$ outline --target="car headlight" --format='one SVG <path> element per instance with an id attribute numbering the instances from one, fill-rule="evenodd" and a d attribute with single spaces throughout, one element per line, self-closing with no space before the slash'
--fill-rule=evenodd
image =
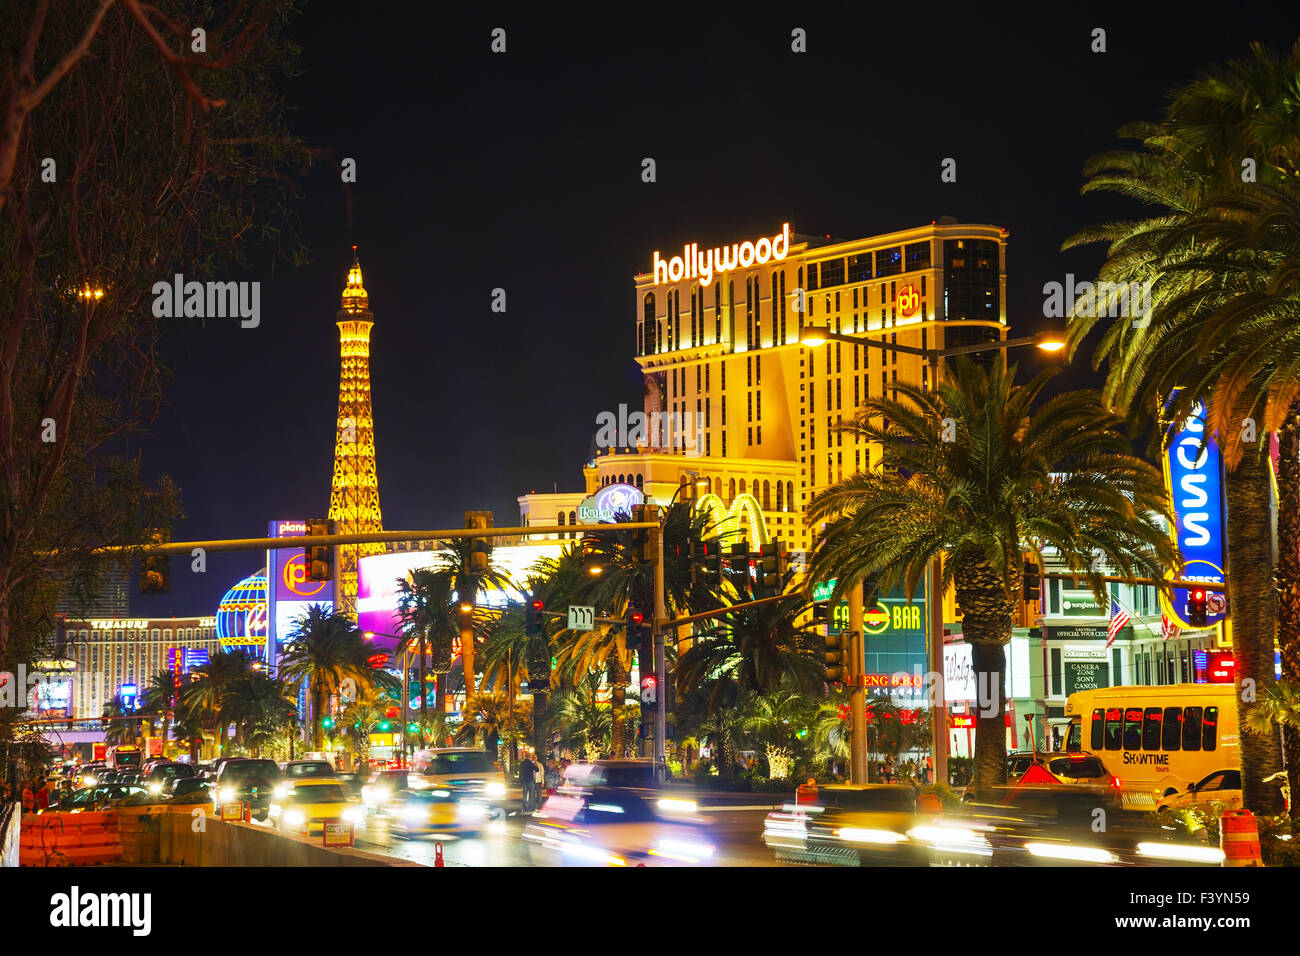
<path id="1" fill-rule="evenodd" d="M 273 797 L 280 799 L 282 799 L 290 793 L 291 789 L 290 785 L 287 783 L 278 783 L 273 790 Z"/>
<path id="2" fill-rule="evenodd" d="M 486 815 L 486 808 L 481 804 L 475 801 L 461 801 L 457 808 L 457 815 L 459 819 L 469 821 L 482 820 Z"/>
<path id="3" fill-rule="evenodd" d="M 486 795 L 490 797 L 504 797 L 506 793 L 506 787 L 504 783 L 500 782 L 490 782 L 486 784 L 485 791 Z"/>
<path id="4" fill-rule="evenodd" d="M 1221 864 L 1226 856 L 1221 849 L 1209 847 L 1151 842 L 1142 842 L 1137 845 L 1138 855 L 1156 859 L 1184 862 L 1195 862 L 1213 864 Z"/>
<path id="5" fill-rule="evenodd" d="M 906 842 L 908 838 L 903 834 L 883 829 L 845 827 L 835 831 L 835 835 L 847 842 L 885 845 Z"/>
<path id="6" fill-rule="evenodd" d="M 402 809 L 401 814 L 402 819 L 411 822 L 426 822 L 428 818 L 428 811 L 425 807 L 417 805 L 408 805 Z"/>
<path id="7" fill-rule="evenodd" d="M 94 777 L 84 777 L 82 781 L 83 785 L 87 787 L 93 787 L 98 785 L 98 780 Z"/>
<path id="8" fill-rule="evenodd" d="M 163 785 L 159 782 L 150 782 L 147 788 L 149 793 L 156 795 L 162 793 Z"/>
<path id="9" fill-rule="evenodd" d="M 302 811 L 291 809 L 284 812 L 282 816 L 283 823 L 287 826 L 294 827 L 300 827 L 306 823 L 306 816 Z"/>
<path id="10" fill-rule="evenodd" d="M 233 802 L 236 797 L 236 791 L 231 787 L 222 787 L 219 792 L 219 798 L 222 803 L 226 803 Z"/>
<path id="11" fill-rule="evenodd" d="M 361 822 L 364 818 L 364 809 L 357 807 L 347 807 L 342 813 L 342 819 L 355 823 Z"/>

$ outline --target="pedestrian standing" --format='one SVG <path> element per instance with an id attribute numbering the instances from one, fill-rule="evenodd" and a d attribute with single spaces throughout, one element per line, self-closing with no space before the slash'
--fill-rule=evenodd
<path id="1" fill-rule="evenodd" d="M 522 792 L 522 810 L 526 813 L 534 810 L 536 766 L 526 754 L 520 765 L 520 780 Z"/>
<path id="2" fill-rule="evenodd" d="M 534 808 L 540 809 L 545 798 L 547 763 L 546 758 L 539 758 L 540 762 L 536 773 L 535 782 L 535 791 Z"/>
<path id="3" fill-rule="evenodd" d="M 40 788 L 36 791 L 35 798 L 35 806 L 37 810 L 48 810 L 50 802 L 50 795 L 48 787 L 48 782 L 42 782 Z"/>
<path id="4" fill-rule="evenodd" d="M 24 784 L 21 796 L 22 806 L 24 813 L 34 813 L 35 809 L 35 794 L 31 786 L 30 782 Z"/>
<path id="5" fill-rule="evenodd" d="M 884 779 L 887 784 L 891 784 L 894 773 L 894 758 L 892 754 L 886 756 L 882 774 Z"/>

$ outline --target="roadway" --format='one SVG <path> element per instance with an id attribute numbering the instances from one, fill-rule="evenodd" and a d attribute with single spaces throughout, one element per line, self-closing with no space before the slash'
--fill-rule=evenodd
<path id="1" fill-rule="evenodd" d="M 531 815 L 515 812 L 503 819 L 489 823 L 479 835 L 462 837 L 452 834 L 405 839 L 391 836 L 372 817 L 367 827 L 357 833 L 357 848 L 429 866 L 435 865 L 437 843 L 442 843 L 444 866 L 496 867 L 509 866 L 559 865 L 559 860 L 543 850 L 534 855 L 520 836 Z M 762 843 L 763 821 L 770 806 L 756 803 L 751 807 L 701 808 L 708 821 L 712 843 L 718 848 L 713 861 L 715 866 L 782 866 Z"/>

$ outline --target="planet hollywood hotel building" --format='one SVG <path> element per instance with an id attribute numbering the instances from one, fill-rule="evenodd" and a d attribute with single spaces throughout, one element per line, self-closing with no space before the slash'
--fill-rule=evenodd
<path id="1" fill-rule="evenodd" d="M 873 396 L 891 395 L 898 380 L 929 383 L 929 368 L 921 357 L 839 342 L 813 349 L 799 344 L 801 329 L 810 322 L 846 334 L 869 334 L 878 341 L 921 348 L 942 348 L 1004 338 L 1006 231 L 996 226 L 960 224 L 947 218 L 940 222 L 863 239 L 841 241 L 795 234 L 787 222 L 766 236 L 708 249 L 693 241 L 674 251 L 651 253 L 651 271 L 636 275 L 635 353 L 645 377 L 645 412 L 696 424 L 698 435 L 679 429 L 668 447 L 646 447 L 599 456 L 595 464 L 597 488 L 629 475 L 675 487 L 692 470 L 729 506 L 741 495 L 751 494 L 766 514 L 768 533 L 794 551 L 805 551 L 814 543 L 802 512 L 815 492 L 878 461 L 879 449 L 834 429 Z"/>

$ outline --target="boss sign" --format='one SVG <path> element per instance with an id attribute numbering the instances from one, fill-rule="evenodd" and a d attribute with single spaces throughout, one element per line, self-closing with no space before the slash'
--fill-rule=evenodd
<path id="1" fill-rule="evenodd" d="M 1204 405 L 1198 402 L 1190 415 L 1171 435 L 1166 446 L 1164 460 L 1166 484 L 1169 490 L 1175 518 L 1173 536 L 1183 564 L 1181 578 L 1223 583 L 1224 512 L 1222 494 L 1222 458 L 1216 441 L 1211 437 L 1202 444 L 1205 433 Z M 1173 590 L 1172 607 L 1166 608 L 1183 628 L 1189 628 L 1186 619 L 1187 588 Z M 1207 614 L 1207 624 L 1212 627 L 1226 616 L 1226 608 Z M 1170 395 L 1166 408 L 1172 404 L 1177 395 L 1176 391 Z"/>

